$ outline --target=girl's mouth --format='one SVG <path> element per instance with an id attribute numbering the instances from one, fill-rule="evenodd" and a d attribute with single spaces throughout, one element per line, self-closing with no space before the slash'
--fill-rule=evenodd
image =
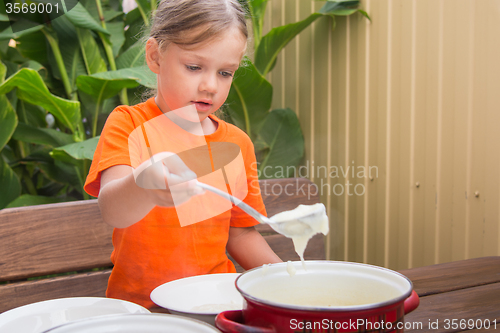
<path id="1" fill-rule="evenodd" d="M 208 101 L 196 101 L 192 102 L 195 104 L 197 110 L 203 112 L 209 111 L 211 109 L 212 105 L 213 104 Z"/>

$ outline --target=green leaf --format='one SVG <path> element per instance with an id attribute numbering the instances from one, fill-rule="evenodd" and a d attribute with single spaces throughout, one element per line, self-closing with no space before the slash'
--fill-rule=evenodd
<path id="1" fill-rule="evenodd" d="M 74 90 L 76 78 L 80 75 L 86 75 L 85 67 L 79 51 L 80 47 L 77 32 L 74 26 L 64 15 L 52 21 L 52 26 L 57 35 L 57 37 L 59 48 L 67 75 L 71 86 L 71 90 Z M 51 58 L 53 68 L 58 68 L 55 58 Z M 57 70 L 58 77 L 60 78 L 60 74 Z"/>
<path id="2" fill-rule="evenodd" d="M 149 17 L 151 9 L 151 6 L 150 1 L 146 0 L 135 0 L 136 4 L 137 4 L 137 8 L 139 11 L 143 20 L 143 21 L 146 26 L 149 26 L 150 22 L 149 21 Z"/>
<path id="3" fill-rule="evenodd" d="M 36 127 L 47 128 L 46 116 L 47 112 L 37 105 L 30 104 L 23 101 L 24 100 L 19 100 L 15 109 L 17 113 L 19 121 L 32 126 Z"/>
<path id="4" fill-rule="evenodd" d="M 126 25 L 130 25 L 135 22 L 135 23 L 139 23 L 138 21 L 142 21 L 140 23 L 143 24 L 142 17 L 141 19 L 141 14 L 139 8 L 134 8 L 134 9 L 125 14 L 125 21 L 124 21 Z"/>
<path id="5" fill-rule="evenodd" d="M 80 49 L 83 61 L 85 65 L 87 76 L 95 73 L 107 71 L 106 64 L 100 53 L 97 42 L 96 41 L 89 30 L 77 28 L 76 29 L 80 45 Z"/>
<path id="6" fill-rule="evenodd" d="M 285 46 L 296 36 L 318 18 L 323 15 L 318 13 L 312 13 L 310 16 L 303 20 L 298 22 L 289 24 L 271 29 L 261 40 L 256 51 L 255 58 L 255 66 L 264 77 L 271 70 L 275 63 L 278 55 Z"/>
<path id="7" fill-rule="evenodd" d="M 269 147 L 269 151 L 259 167 L 261 178 L 284 178 L 293 176 L 293 172 L 289 172 L 300 162 L 304 154 L 304 139 L 297 116 L 290 108 L 284 109 L 276 109 L 270 112 L 268 116 L 265 120 L 259 132 L 260 137 L 266 142 Z"/>
<path id="8" fill-rule="evenodd" d="M 19 178 L 4 160 L 0 155 L 0 209 L 4 208 L 21 194 L 21 184 Z"/>
<path id="9" fill-rule="evenodd" d="M 98 11 L 97 6 L 97 2 L 94 0 L 78 0 L 82 5 L 88 12 L 94 20 L 95 21 L 99 23 L 100 23 L 100 20 Z M 64 0 L 66 1 L 68 0 Z"/>
<path id="10" fill-rule="evenodd" d="M 63 146 L 74 142 L 72 135 L 66 134 L 59 131 L 53 129 L 43 128 L 39 128 L 31 126 L 21 122 L 18 125 L 12 137 L 17 140 L 30 143 L 39 144 L 49 145 L 55 147 Z"/>
<path id="11" fill-rule="evenodd" d="M 262 138 L 259 137 L 253 141 L 255 151 L 258 152 L 266 150 L 270 149 L 269 148 L 269 146 Z"/>
<path id="12" fill-rule="evenodd" d="M 5 94 L 11 91 L 12 89 L 17 88 L 17 96 L 21 99 L 29 103 L 41 106 L 54 115 L 57 119 L 74 133 L 76 131 L 76 127 L 80 122 L 80 102 L 67 100 L 51 94 L 42 80 L 39 74 L 34 69 L 24 68 L 19 71 L 7 79 L 0 87 L 0 94 Z"/>
<path id="13" fill-rule="evenodd" d="M 111 98 L 104 100 L 101 110 L 101 114 L 107 115 L 106 116 L 106 118 L 116 107 L 116 106 L 121 104 L 120 99 L 118 95 L 116 95 Z M 134 105 L 140 103 L 138 102 L 129 105 Z M 131 89 L 132 92 L 135 89 Z M 130 102 L 130 98 L 129 96 L 129 100 Z"/>
<path id="14" fill-rule="evenodd" d="M 242 66 L 236 71 L 228 97 L 226 101 L 229 113 L 235 125 L 244 130 L 254 140 L 262 123 L 269 111 L 272 101 L 272 86 L 257 70 L 253 64 L 246 57 L 244 66 Z"/>
<path id="15" fill-rule="evenodd" d="M 335 13 L 329 14 L 329 15 L 333 17 L 334 16 L 348 16 L 353 14 L 358 11 L 355 9 L 346 9 L 344 10 L 336 10 Z"/>
<path id="16" fill-rule="evenodd" d="M 77 162 L 85 159 L 92 160 L 97 144 L 99 140 L 99 136 L 80 142 L 69 144 L 62 147 L 55 148 L 50 154 L 54 159 L 73 164 L 79 164 Z"/>
<path id="17" fill-rule="evenodd" d="M 83 6 L 80 2 L 77 2 L 73 9 L 72 9 L 64 15 L 77 27 L 85 29 L 88 29 L 101 32 L 107 35 L 110 35 L 110 32 L 102 27 L 91 15 Z"/>
<path id="18" fill-rule="evenodd" d="M 38 196 L 53 197 L 58 197 L 62 195 L 66 198 L 69 197 L 66 195 L 67 185 L 50 181 L 44 177 L 42 173 L 38 172 L 37 176 L 38 180 L 36 191 Z"/>
<path id="19" fill-rule="evenodd" d="M 122 5 L 122 1 L 120 0 L 109 0 L 108 3 L 109 3 L 109 7 L 113 10 L 118 11 L 122 14 L 124 14 L 123 11 Z"/>
<path id="20" fill-rule="evenodd" d="M 17 158 L 16 153 L 9 145 L 5 145 L 3 149 L 0 152 L 0 160 L 3 155 L 4 160 L 9 164 L 12 164 L 18 161 L 18 156 Z"/>
<path id="21" fill-rule="evenodd" d="M 345 0 L 328 0 L 325 4 L 319 11 L 319 13 L 330 15 L 336 15 L 341 16 L 350 15 L 357 11 L 359 5 L 359 1 Z"/>
<path id="22" fill-rule="evenodd" d="M 111 35 L 109 38 L 112 45 L 112 47 L 114 58 L 118 55 L 121 48 L 125 41 L 125 37 L 124 24 L 123 22 L 108 22 L 107 21 L 106 26 L 109 31 Z"/>
<path id="23" fill-rule="evenodd" d="M 271 29 L 261 40 L 257 47 L 255 57 L 255 65 L 260 72 L 265 76 L 274 67 L 278 55 L 285 46 L 302 31 L 318 18 L 324 15 L 350 15 L 357 11 L 357 7 L 359 6 L 359 1 L 333 0 L 331 1 L 327 1 L 318 13 L 314 13 L 305 19 L 301 21 L 278 27 Z"/>
<path id="24" fill-rule="evenodd" d="M 0 95 L 0 152 L 10 139 L 14 132 L 18 124 L 18 120 L 17 115 L 15 111 L 12 107 L 10 103 L 5 95 Z M 0 69 L 5 67 L 0 62 Z"/>
<path id="25" fill-rule="evenodd" d="M 137 8 L 126 14 L 127 20 L 125 21 L 125 25 L 128 25 L 128 29 L 125 32 L 125 36 L 126 40 L 122 48 L 122 51 L 126 50 L 132 45 L 139 41 L 143 36 L 147 32 L 143 29 L 144 25 Z M 136 13 L 137 15 L 137 20 L 134 14 Z"/>
<path id="26" fill-rule="evenodd" d="M 0 19 L 0 31 L 3 31 L 11 27 L 11 25 L 10 21 L 1 21 Z"/>
<path id="27" fill-rule="evenodd" d="M 371 19 L 367 12 L 363 10 L 359 9 L 358 12 L 369 20 L 371 21 Z"/>
<path id="28" fill-rule="evenodd" d="M 37 146 L 35 150 L 31 152 L 30 153 L 29 155 L 24 158 L 20 160 L 20 162 L 25 163 L 39 162 L 48 163 L 53 163 L 54 159 L 50 156 L 50 152 L 54 149 L 52 147 L 46 146 Z"/>
<path id="29" fill-rule="evenodd" d="M 9 44 L 10 40 L 2 40 L 4 41 L 0 41 L 0 57 L 1 57 L 7 52 L 9 48 Z M 2 30 L 0 27 L 0 31 Z M 1 21 L 0 23 L 1 25 Z"/>
<path id="30" fill-rule="evenodd" d="M 5 208 L 21 207 L 26 206 L 30 206 L 46 204 L 58 203 L 72 201 L 75 199 L 67 198 L 60 198 L 43 196 L 35 195 L 23 194 L 8 204 Z"/>
<path id="31" fill-rule="evenodd" d="M 254 44 L 254 48 L 257 49 L 262 37 L 263 22 L 264 20 L 265 12 L 268 0 L 252 0 L 248 2 L 248 3 L 252 21 L 253 32 Z"/>
<path id="32" fill-rule="evenodd" d="M 41 64 L 45 64 L 48 62 L 47 53 L 47 46 L 46 39 L 44 35 L 41 31 L 36 31 L 36 32 L 24 35 L 16 40 L 18 42 L 16 46 L 20 53 L 25 57 L 36 61 Z"/>
<path id="33" fill-rule="evenodd" d="M 6 58 L 2 61 L 6 68 L 6 76 L 9 76 L 18 71 L 20 68 L 18 64 L 11 61 Z"/>
<path id="34" fill-rule="evenodd" d="M 139 67 L 120 69 L 116 71 L 111 71 L 94 74 L 90 76 L 80 76 L 77 80 L 77 88 L 88 94 L 93 96 L 100 101 L 111 97 L 119 93 L 124 88 L 133 88 L 141 84 L 150 88 L 155 88 L 156 84 L 156 75 L 150 71 L 147 66 L 143 66 Z"/>
<path id="35" fill-rule="evenodd" d="M 3 84 L 4 80 L 5 82 L 5 77 L 6 75 L 7 69 L 3 62 L 1 60 L 0 62 L 0 84 Z"/>
<path id="36" fill-rule="evenodd" d="M 82 113 L 87 119 L 91 119 L 96 113 L 96 108 L 98 108 L 99 114 L 109 115 L 109 113 L 115 109 L 117 105 L 120 105 L 120 99 L 118 94 L 108 99 L 103 100 L 102 104 L 99 106 L 97 106 L 95 99 L 89 95 L 81 91 L 79 93 L 79 97 L 82 107 Z"/>
<path id="37" fill-rule="evenodd" d="M 105 10 L 103 11 L 105 22 L 106 22 L 110 21 L 120 16 L 122 16 L 125 14 L 121 11 L 109 10 Z"/>
<path id="38" fill-rule="evenodd" d="M 258 137 L 253 141 L 254 147 L 254 149 L 257 161 L 263 161 L 267 155 L 270 149 L 268 145 L 262 138 Z"/>
<path id="39" fill-rule="evenodd" d="M 29 59 L 24 58 L 17 48 L 9 47 L 7 50 L 5 57 L 5 59 L 7 59 L 12 62 L 16 63 L 16 65 L 17 65 L 24 62 Z"/>
<path id="40" fill-rule="evenodd" d="M 28 35 L 34 32 L 41 30 L 43 27 L 43 25 L 23 19 L 21 19 L 16 22 L 12 24 L 12 28 L 10 27 L 1 32 L 0 33 L 0 40 L 5 40 L 16 39 L 23 36 Z M 14 30 L 19 31 L 14 34 Z"/>
<path id="41" fill-rule="evenodd" d="M 83 192 L 79 175 L 78 167 L 58 160 L 54 160 L 50 163 L 39 163 L 37 164 L 40 169 L 45 176 L 51 180 L 57 182 L 64 184 L 68 184 L 72 186 L 81 193 Z"/>
<path id="42" fill-rule="evenodd" d="M 10 139 L 16 128 L 18 123 L 17 115 L 6 95 L 2 94 L 4 95 L 0 95 L 0 150 L 0 152 Z M 6 72 L 6 68 L 4 64 L 0 61 L 0 85 L 4 82 Z"/>
<path id="43" fill-rule="evenodd" d="M 30 68 L 40 73 L 41 72 L 43 71 L 45 74 L 47 71 L 47 70 L 43 65 L 36 61 L 32 60 L 27 60 L 26 62 L 22 64 L 22 67 L 25 68 Z"/>
<path id="44" fill-rule="evenodd" d="M 117 69 L 136 67 L 147 65 L 145 58 L 145 46 L 141 41 L 137 41 L 136 43 L 131 46 L 116 59 L 116 63 Z"/>

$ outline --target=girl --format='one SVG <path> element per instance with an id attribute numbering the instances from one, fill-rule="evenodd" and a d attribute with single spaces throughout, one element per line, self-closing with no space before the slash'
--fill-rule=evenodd
<path id="1" fill-rule="evenodd" d="M 238 176 L 233 177 L 217 164 L 214 147 L 223 144 L 239 147 L 234 156 L 242 160 L 245 202 L 265 214 L 255 169 L 250 167 L 256 163 L 253 146 L 246 133 L 212 115 L 225 103 L 233 78 L 246 50 L 248 35 L 244 12 L 237 0 L 162 0 L 157 8 L 146 44 L 146 58 L 148 66 L 157 76 L 157 95 L 135 106 L 119 106 L 109 116 L 102 132 L 84 188 L 90 195 L 97 196 L 104 221 L 114 227 L 113 238 L 114 251 L 111 256 L 114 267 L 108 283 L 107 296 L 131 301 L 149 308 L 154 306 L 149 296 L 154 288 L 169 281 L 193 275 L 235 272 L 234 264 L 226 257 L 226 251 L 245 269 L 281 261 L 253 226 L 258 223 L 234 205 L 216 215 L 206 215 L 206 211 L 214 212 L 217 205 L 207 204 L 207 200 L 195 184 L 193 170 L 199 160 L 207 160 L 212 172 L 206 172 L 201 168 L 194 171 L 206 181 L 217 175 L 230 187 Z M 165 184 L 162 189 L 138 184 L 136 171 L 139 162 L 147 163 L 149 156 L 143 156 L 131 147 L 142 144 L 150 154 L 163 160 L 166 151 L 187 157 L 165 160 L 166 175 L 151 173 L 155 183 Z M 195 120 L 185 117 L 176 122 L 172 116 L 180 109 L 188 109 L 194 113 Z M 200 222 L 182 223 L 181 214 L 191 214 L 204 216 Z M 136 139 L 133 133 L 145 134 Z"/>

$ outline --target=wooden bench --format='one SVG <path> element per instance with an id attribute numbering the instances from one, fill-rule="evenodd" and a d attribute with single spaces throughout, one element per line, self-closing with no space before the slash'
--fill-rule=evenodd
<path id="1" fill-rule="evenodd" d="M 102 221 L 97 200 L 87 200 L 74 202 L 6 209 L 0 210 L 0 313 L 13 308 L 31 303 L 57 298 L 90 296 L 97 297 L 104 297 L 108 279 L 112 266 L 110 255 L 113 249 L 112 242 L 112 227 Z M 284 210 L 294 209 L 298 204 L 312 204 L 320 202 L 317 189 L 313 183 L 303 178 L 289 178 L 291 179 L 263 180 L 259 183 L 269 217 Z M 276 233 L 267 225 L 259 225 L 257 228 L 282 260 L 299 260 L 290 239 Z M 325 259 L 323 235 L 316 235 L 310 242 L 305 253 L 305 259 Z M 29 278 L 61 273 L 67 273 L 67 275 L 31 280 Z M 241 267 L 237 266 L 238 271 L 242 271 Z"/>

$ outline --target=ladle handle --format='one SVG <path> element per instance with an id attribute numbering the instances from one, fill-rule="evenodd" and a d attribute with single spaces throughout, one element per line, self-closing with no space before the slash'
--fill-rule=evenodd
<path id="1" fill-rule="evenodd" d="M 241 200 L 227 193 L 207 184 L 197 181 L 196 180 L 196 185 L 204 189 L 212 192 L 230 201 L 258 221 L 258 222 L 268 224 L 272 223 L 272 221 Z"/>

